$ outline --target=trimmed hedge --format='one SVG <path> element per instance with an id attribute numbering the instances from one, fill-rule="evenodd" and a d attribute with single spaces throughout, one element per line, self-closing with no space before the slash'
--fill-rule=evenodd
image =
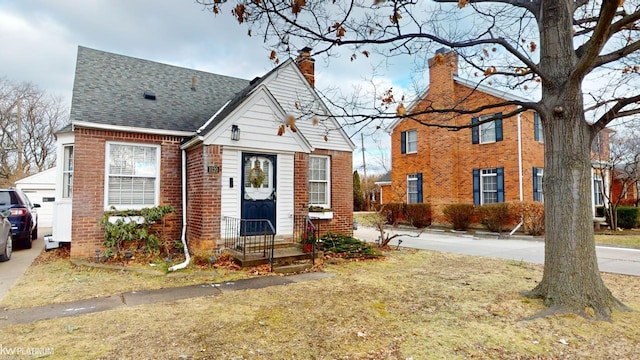
<path id="1" fill-rule="evenodd" d="M 402 203 L 387 203 L 382 205 L 381 212 L 384 217 L 385 215 L 386 223 L 395 226 L 402 220 L 404 220 L 405 208 L 406 204 Z"/>
<path id="2" fill-rule="evenodd" d="M 517 223 L 521 220 L 523 221 L 522 229 L 524 233 L 535 236 L 543 235 L 544 231 L 544 204 L 539 202 L 513 202 L 508 205 L 514 221 Z"/>
<path id="3" fill-rule="evenodd" d="M 480 222 L 491 231 L 501 233 L 513 223 L 513 216 L 507 203 L 495 203 L 493 204 L 488 204 L 478 207 L 478 213 L 480 217 Z"/>
<path id="4" fill-rule="evenodd" d="M 417 228 L 423 228 L 431 225 L 432 221 L 431 207 L 430 204 L 421 203 L 419 204 L 407 204 L 406 209 L 406 216 L 407 220 L 411 223 L 411 225 Z"/>
<path id="5" fill-rule="evenodd" d="M 432 219 L 431 206 L 427 203 L 414 204 L 398 203 L 387 203 L 382 205 L 379 211 L 385 217 L 386 223 L 395 226 L 401 222 L 407 222 L 418 228 L 426 227 L 431 225 Z"/>
<path id="6" fill-rule="evenodd" d="M 443 212 L 445 217 L 455 230 L 467 230 L 470 226 L 473 221 L 474 216 L 476 211 L 475 205 L 471 204 L 452 204 L 444 207 Z"/>
<path id="7" fill-rule="evenodd" d="M 640 208 L 633 206 L 617 206 L 617 226 L 620 228 L 627 229 L 636 228 L 640 226 Z M 596 217 L 605 217 L 608 224 L 612 224 L 610 218 L 606 208 L 602 206 L 598 206 L 596 209 Z"/>
<path id="8" fill-rule="evenodd" d="M 640 208 L 634 207 L 617 207 L 617 213 L 618 227 L 626 229 L 636 228 L 639 224 L 639 212 Z"/>

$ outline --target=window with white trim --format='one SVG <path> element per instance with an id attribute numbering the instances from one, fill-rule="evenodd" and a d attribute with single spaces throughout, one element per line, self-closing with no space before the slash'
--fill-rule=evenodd
<path id="1" fill-rule="evenodd" d="M 472 139 L 472 144 L 481 144 L 492 143 L 500 141 L 503 141 L 503 130 L 502 113 L 497 113 L 493 114 L 483 115 L 479 117 L 473 117 L 471 120 L 471 125 L 478 124 L 472 127 L 471 131 Z M 496 120 L 481 123 L 490 119 L 493 118 Z"/>
<path id="2" fill-rule="evenodd" d="M 496 121 L 491 121 L 486 123 L 479 125 L 480 139 L 480 143 L 488 143 L 496 141 Z M 480 122 L 485 120 L 494 116 L 495 115 L 486 115 L 484 116 L 480 116 L 479 119 Z"/>
<path id="3" fill-rule="evenodd" d="M 533 187 L 534 201 L 540 202 L 544 202 L 543 186 L 543 177 L 544 169 L 542 168 L 535 168 L 534 166 L 533 171 Z"/>
<path id="4" fill-rule="evenodd" d="M 537 112 L 535 113 L 534 114 L 534 138 L 535 140 L 540 142 L 544 142 L 544 137 L 543 130 L 539 114 Z"/>
<path id="5" fill-rule="evenodd" d="M 63 145 L 63 179 L 62 198 L 71 198 L 73 193 L 73 169 L 74 159 L 74 145 Z"/>
<path id="6" fill-rule="evenodd" d="M 417 152 L 417 131 L 415 130 L 410 130 L 412 131 L 407 131 L 407 153 L 413 153 Z"/>
<path id="7" fill-rule="evenodd" d="M 492 169 L 482 169 L 480 178 L 481 192 L 481 204 L 498 203 L 498 189 L 497 168 Z"/>
<path id="8" fill-rule="evenodd" d="M 326 156 L 310 156 L 309 161 L 309 200 L 311 206 L 318 206 L 328 208 L 330 208 L 331 201 L 330 196 L 330 158 Z"/>
<path id="9" fill-rule="evenodd" d="M 401 154 L 412 153 L 417 153 L 417 130 L 409 130 L 401 132 Z"/>
<path id="10" fill-rule="evenodd" d="M 407 177 L 407 202 L 408 204 L 412 204 L 419 203 L 418 198 L 419 193 L 418 190 L 418 175 L 416 174 L 408 174 Z"/>
<path id="11" fill-rule="evenodd" d="M 114 207 L 118 209 L 139 209 L 152 206 L 158 206 L 159 200 L 160 147 L 156 145 L 117 143 L 107 143 L 105 181 L 105 210 Z"/>
<path id="12" fill-rule="evenodd" d="M 604 187 L 603 180 L 602 176 L 599 174 L 594 174 L 593 177 L 593 188 L 594 202 L 594 206 L 604 206 L 603 187 Z"/>

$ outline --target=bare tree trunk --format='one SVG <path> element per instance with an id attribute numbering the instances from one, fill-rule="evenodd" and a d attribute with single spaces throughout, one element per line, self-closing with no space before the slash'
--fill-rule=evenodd
<path id="1" fill-rule="evenodd" d="M 545 263 L 542 281 L 528 295 L 541 298 L 549 308 L 548 313 L 565 312 L 578 313 L 584 316 L 608 320 L 611 311 L 626 309 L 622 303 L 615 299 L 603 282 L 599 271 L 595 249 L 592 218 L 591 173 L 591 159 L 590 155 L 591 133 L 589 125 L 584 121 L 580 106 L 574 106 L 562 114 L 570 118 L 558 119 L 555 115 L 550 114 L 552 121 L 545 123 L 545 167 L 543 184 L 545 196 Z"/>
<path id="2" fill-rule="evenodd" d="M 541 119 L 544 131 L 545 151 L 545 163 L 543 185 L 545 197 L 545 263 L 542 281 L 527 295 L 542 298 L 549 309 L 542 314 L 564 312 L 577 313 L 590 318 L 609 319 L 613 310 L 628 309 L 613 296 L 603 282 L 598 268 L 593 231 L 591 181 L 591 144 L 594 134 L 591 127 L 585 120 L 582 93 L 582 76 L 570 77 L 568 81 L 566 71 L 575 68 L 578 61 L 572 43 L 572 10 L 570 2 L 544 1 L 542 11 L 547 14 L 545 21 L 540 27 L 541 55 L 540 66 L 547 75 L 543 88 Z"/>

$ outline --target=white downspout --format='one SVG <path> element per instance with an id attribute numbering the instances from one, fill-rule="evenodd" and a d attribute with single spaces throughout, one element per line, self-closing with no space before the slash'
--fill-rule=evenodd
<path id="1" fill-rule="evenodd" d="M 595 178 L 594 169 L 592 165 L 591 173 L 591 177 L 590 186 L 591 190 L 590 195 L 592 199 L 592 215 L 594 219 L 596 217 L 596 213 L 595 194 L 594 180 Z"/>
<path id="2" fill-rule="evenodd" d="M 521 116 L 520 112 L 517 116 L 517 130 L 518 152 L 519 188 L 519 199 L 522 203 L 523 199 L 523 182 L 522 155 L 522 151 Z M 510 232 L 509 236 L 512 236 L 523 224 L 523 218 L 514 229 Z"/>
<path id="3" fill-rule="evenodd" d="M 186 241 L 187 213 L 186 202 L 186 187 L 187 189 L 186 180 L 186 173 L 187 169 L 186 164 L 186 152 L 183 148 L 182 153 L 182 172 L 181 176 L 182 184 L 182 231 L 181 240 L 183 245 L 185 256 L 185 261 L 179 264 L 173 266 L 168 269 L 170 272 L 178 270 L 183 269 L 188 265 L 190 261 L 190 257 Z"/>
<path id="4" fill-rule="evenodd" d="M 522 139 L 521 120 L 521 116 L 520 112 L 517 116 L 517 122 L 518 144 L 518 155 L 519 177 L 519 199 L 522 203 L 523 199 L 523 171 L 522 166 L 523 162 L 522 157 Z"/>

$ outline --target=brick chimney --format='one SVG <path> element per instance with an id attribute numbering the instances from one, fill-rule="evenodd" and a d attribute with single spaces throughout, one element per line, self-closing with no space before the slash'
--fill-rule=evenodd
<path id="1" fill-rule="evenodd" d="M 315 59 L 312 58 L 310 53 L 312 49 L 309 47 L 305 47 L 299 51 L 299 54 L 296 59 L 296 63 L 298 67 L 303 75 L 307 80 L 312 88 L 314 88 L 315 82 L 315 72 L 314 67 Z"/>
<path id="2" fill-rule="evenodd" d="M 445 48 L 441 48 L 436 51 L 435 56 L 428 60 L 429 72 L 429 92 L 428 97 L 437 107 L 445 107 L 450 105 L 454 97 L 454 87 L 453 76 L 458 74 L 458 54 Z"/>

